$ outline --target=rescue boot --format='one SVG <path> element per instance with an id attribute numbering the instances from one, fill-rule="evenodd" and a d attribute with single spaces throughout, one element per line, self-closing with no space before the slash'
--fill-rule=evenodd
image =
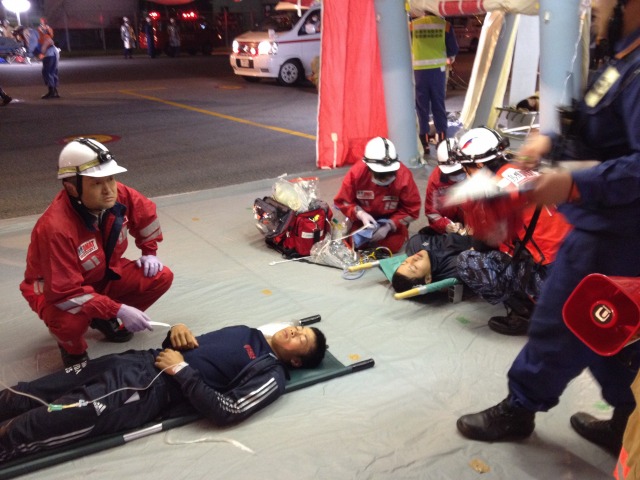
<path id="1" fill-rule="evenodd" d="M 515 294 L 503 303 L 507 311 L 507 316 L 495 316 L 490 318 L 488 322 L 489 329 L 501 334 L 514 336 L 521 335 L 526 335 L 529 325 L 529 320 L 533 310 L 534 304 L 529 298 L 521 294 Z"/>
<path id="2" fill-rule="evenodd" d="M 581 436 L 589 441 L 598 445 L 617 457 L 621 451 L 623 437 L 628 418 L 632 413 L 634 406 L 625 405 L 614 408 L 613 414 L 611 420 L 600 420 L 585 412 L 578 412 L 570 417 L 570 423 L 574 430 Z"/>
<path id="3" fill-rule="evenodd" d="M 116 343 L 123 343 L 129 341 L 133 337 L 133 333 L 124 328 L 120 323 L 117 318 L 105 319 L 101 319 L 93 318 L 90 324 L 90 327 L 101 332 L 109 342 Z"/>
<path id="4" fill-rule="evenodd" d="M 419 135 L 419 139 L 423 148 L 423 155 L 424 157 L 429 156 L 430 152 L 430 149 L 428 137 L 429 137 L 428 133 L 423 135 Z"/>
<path id="5" fill-rule="evenodd" d="M 80 364 L 89 360 L 89 355 L 85 352 L 81 354 L 71 354 L 66 351 L 61 345 L 58 345 L 65 368 L 71 367 L 75 365 Z"/>
<path id="6" fill-rule="evenodd" d="M 2 100 L 2 104 L 0 105 L 4 106 L 11 102 L 13 100 L 5 91 L 0 88 L 0 97 Z"/>
<path id="7" fill-rule="evenodd" d="M 460 433 L 467 438 L 475 440 L 491 442 L 497 441 L 521 439 L 530 436 L 535 427 L 535 413 L 524 408 L 512 404 L 511 395 L 495 406 L 480 412 L 473 414 L 464 415 L 458 419 L 456 426 Z"/>
<path id="8" fill-rule="evenodd" d="M 53 97 L 54 89 L 51 87 L 49 87 L 48 92 L 40 97 L 43 99 L 48 99 Z"/>

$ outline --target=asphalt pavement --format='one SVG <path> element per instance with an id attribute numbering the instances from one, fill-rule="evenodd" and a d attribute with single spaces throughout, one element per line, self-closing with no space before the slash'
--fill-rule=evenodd
<path id="1" fill-rule="evenodd" d="M 276 177 L 282 174 L 297 175 L 316 171 L 315 139 L 318 96 L 315 86 L 308 84 L 292 87 L 281 87 L 275 81 L 265 80 L 259 83 L 248 83 L 233 74 L 226 55 L 166 57 L 151 59 L 140 53 L 130 61 L 114 55 L 107 56 L 66 58 L 63 53 L 60 68 L 60 99 L 41 100 L 40 96 L 46 91 L 42 81 L 40 64 L 0 64 L 0 84 L 15 100 L 0 111 L 0 218 L 10 218 L 42 212 L 61 186 L 56 177 L 58 155 L 66 140 L 79 136 L 91 136 L 107 144 L 119 163 L 129 170 L 120 180 L 151 197 L 195 191 Z M 464 94 L 463 89 L 450 90 L 449 100 L 459 107 Z M 457 64 L 460 73 L 470 70 L 472 59 L 465 62 L 463 54 Z"/>

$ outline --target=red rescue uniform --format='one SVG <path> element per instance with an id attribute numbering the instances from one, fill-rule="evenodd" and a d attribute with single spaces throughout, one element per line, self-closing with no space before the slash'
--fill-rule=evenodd
<path id="1" fill-rule="evenodd" d="M 92 215 L 83 216 L 72 204 L 72 200 L 65 190 L 61 191 L 35 225 L 28 250 L 25 278 L 20 287 L 23 296 L 69 354 L 82 354 L 87 348 L 84 334 L 93 318 L 105 319 L 114 318 L 123 303 L 144 311 L 167 291 L 173 281 L 173 273 L 166 266 L 152 278 L 147 278 L 134 262 L 123 257 L 128 245 L 128 232 L 132 235 L 143 255 L 155 255 L 160 242 L 163 238 L 154 203 L 135 190 L 118 182 L 118 195 L 116 204 L 99 218 Z M 114 246 L 108 260 L 106 248 L 110 244 Z"/>
<path id="2" fill-rule="evenodd" d="M 420 217 L 421 197 L 412 173 L 404 164 L 400 164 L 400 168 L 395 172 L 396 178 L 390 185 L 380 186 L 373 182 L 370 169 L 364 162 L 360 161 L 355 163 L 347 173 L 344 178 L 339 192 L 334 199 L 334 203 L 346 217 L 352 221 L 354 230 L 360 228 L 363 224 L 356 218 L 356 207 L 360 207 L 377 220 L 382 219 L 389 219 L 393 224 L 393 231 L 377 245 L 388 248 L 394 253 L 400 251 L 402 247 L 408 238 L 408 224 Z"/>

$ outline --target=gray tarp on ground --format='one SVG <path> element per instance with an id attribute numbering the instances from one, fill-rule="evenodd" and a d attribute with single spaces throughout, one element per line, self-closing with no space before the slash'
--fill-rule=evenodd
<path id="1" fill-rule="evenodd" d="M 373 268 L 358 280 L 344 280 L 339 269 L 294 262 L 268 266 L 280 256 L 266 247 L 252 220 L 253 199 L 270 194 L 272 180 L 156 199 L 165 237 L 158 254 L 175 272 L 174 286 L 148 311 L 154 320 L 170 323 L 185 322 L 197 333 L 236 323 L 252 325 L 319 314 L 333 354 L 344 364 L 371 357 L 377 361 L 373 369 L 306 388 L 284 397 L 239 426 L 220 430 L 203 421 L 137 440 L 126 445 L 27 475 L 22 478 L 111 480 L 115 478 L 199 479 L 203 478 L 326 479 L 577 479 L 610 479 L 615 460 L 571 431 L 569 415 L 582 409 L 606 418 L 609 414 L 591 377 L 586 372 L 570 385 L 557 408 L 537 416 L 537 428 L 532 437 L 523 442 L 488 444 L 464 440 L 454 429 L 457 416 L 493 405 L 506 396 L 506 372 L 525 339 L 496 335 L 485 325 L 488 317 L 503 311 L 474 298 L 452 305 L 441 295 L 424 302 L 394 300 L 382 271 Z M 32 313 L 18 291 L 30 232 L 36 216 L 0 220 L 1 309 L 0 326 L 0 380 L 10 384 L 42 375 L 61 367 L 58 349 L 41 321 Z M 105 343 L 95 330 L 87 334 L 92 357 L 129 348 L 145 349 L 159 345 L 166 332 L 158 327 L 154 332 L 137 334 L 127 346 Z M 320 173 L 320 197 L 331 201 L 345 171 Z M 477 459 L 491 470 L 481 475 L 470 466 Z M 426 171 L 415 171 L 421 192 L 426 187 Z M 425 223 L 423 215 L 414 230 Z"/>

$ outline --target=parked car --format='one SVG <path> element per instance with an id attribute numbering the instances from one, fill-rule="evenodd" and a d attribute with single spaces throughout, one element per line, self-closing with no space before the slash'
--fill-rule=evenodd
<path id="1" fill-rule="evenodd" d="M 280 2 L 275 9 L 258 27 L 235 38 L 233 42 L 230 62 L 235 74 L 241 76 L 247 81 L 255 82 L 263 78 L 275 78 L 282 85 L 288 86 L 296 84 L 312 74 L 311 61 L 320 54 L 321 11 L 320 6 L 302 7 L 286 2 Z"/>
<path id="2" fill-rule="evenodd" d="M 460 49 L 473 52 L 477 50 L 483 23 L 483 17 L 472 15 L 470 16 L 451 17 L 446 19 L 451 23 Z"/>

